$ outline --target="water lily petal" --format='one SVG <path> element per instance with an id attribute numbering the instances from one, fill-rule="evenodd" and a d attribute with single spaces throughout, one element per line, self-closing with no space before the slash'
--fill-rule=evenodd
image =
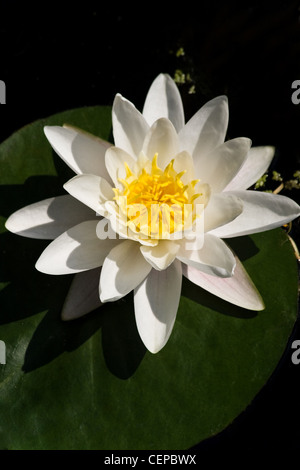
<path id="1" fill-rule="evenodd" d="M 176 260 L 166 269 L 161 272 L 153 269 L 141 284 L 135 289 L 134 296 L 134 304 L 137 327 L 140 336 L 147 349 L 153 353 L 159 352 L 166 344 L 172 331 L 173 327 L 175 321 L 181 294 L 182 274 L 181 263 Z"/>
<path id="2" fill-rule="evenodd" d="M 182 267 L 184 276 L 188 278 L 190 281 L 211 293 L 231 303 L 246 309 L 258 311 L 265 309 L 264 303 L 259 293 L 243 266 L 239 260 L 235 255 L 236 265 L 233 277 L 222 278 L 204 273 L 192 266 L 184 265 Z"/>
<path id="3" fill-rule="evenodd" d="M 211 275 L 222 277 L 229 277 L 233 275 L 235 266 L 235 259 L 233 254 L 229 247 L 220 239 L 210 234 L 205 234 L 204 239 L 203 246 L 199 249 L 197 240 L 193 241 L 184 240 L 181 244 L 176 258 L 188 265 L 193 266 L 201 271 Z"/>
<path id="4" fill-rule="evenodd" d="M 147 134 L 144 141 L 142 150 L 146 156 L 151 160 L 157 152 L 158 155 L 158 166 L 163 169 L 169 164 L 171 159 L 175 157 L 179 152 L 178 136 L 173 125 L 169 120 L 165 118 L 161 118 L 155 122 L 152 126 L 150 130 Z"/>
<path id="5" fill-rule="evenodd" d="M 115 146 L 121 148 L 133 156 L 137 157 L 141 151 L 144 139 L 149 129 L 149 126 L 143 116 L 132 103 L 119 94 L 117 94 L 114 100 L 112 111 L 112 115 L 113 131 Z"/>
<path id="6" fill-rule="evenodd" d="M 112 187 L 105 179 L 95 175 L 86 175 L 79 175 L 73 178 L 64 184 L 64 189 L 71 195 L 93 210 L 96 214 L 101 215 L 105 215 L 106 211 L 103 205 L 107 199 L 112 199 L 114 196 L 114 192 L 112 191 Z"/>
<path id="7" fill-rule="evenodd" d="M 300 208 L 296 202 L 289 198 L 284 196 L 256 191 L 235 191 L 226 193 L 239 197 L 243 202 L 243 213 L 231 222 L 210 232 L 218 237 L 224 238 L 240 236 L 269 230 L 280 226 L 294 219 L 300 215 Z"/>
<path id="8" fill-rule="evenodd" d="M 135 160 L 132 156 L 122 149 L 117 147 L 112 147 L 107 150 L 105 157 L 105 161 L 107 170 L 111 178 L 114 183 L 114 187 L 122 189 L 123 187 L 121 183 L 119 182 L 118 178 L 125 178 L 126 174 L 125 163 L 127 163 L 130 168 L 134 168 Z"/>
<path id="9" fill-rule="evenodd" d="M 153 82 L 147 94 L 143 110 L 143 115 L 150 126 L 157 120 L 163 117 L 167 118 L 171 121 L 178 133 L 183 128 L 185 120 L 184 119 L 184 113 L 183 106 L 179 90 L 174 81 L 168 74 L 160 74 Z"/>
<path id="10" fill-rule="evenodd" d="M 199 111 L 190 119 L 179 133 L 180 149 L 188 151 L 192 156 L 197 155 L 205 155 L 224 142 L 227 130 L 229 113 L 228 110 L 228 101 L 226 96 L 220 96 L 211 100 L 201 107 Z"/>
<path id="11" fill-rule="evenodd" d="M 85 220 L 92 220 L 95 216 L 94 212 L 80 202 L 68 195 L 55 197 L 46 199 L 22 208 L 11 215 L 7 220 L 5 225 L 8 230 L 19 235 L 26 237 L 38 239 L 54 239 L 73 226 Z"/>
<path id="12" fill-rule="evenodd" d="M 43 129 L 48 140 L 55 151 L 75 173 L 80 174 L 85 173 L 99 175 L 109 180 L 109 176 L 106 169 L 104 157 L 106 151 L 112 144 L 85 132 L 68 126 L 63 127 L 57 126 L 47 126 Z"/>
<path id="13" fill-rule="evenodd" d="M 211 152 L 207 154 L 194 155 L 195 172 L 196 178 L 200 178 L 202 181 L 209 182 L 212 192 L 221 192 L 235 176 L 245 161 L 251 145 L 251 140 L 246 138 L 237 138 L 225 142 Z"/>
<path id="14" fill-rule="evenodd" d="M 116 300 L 124 296 L 134 289 L 142 282 L 149 273 L 151 269 L 151 267 L 145 260 L 141 254 L 138 243 L 130 240 L 125 240 L 111 250 L 104 261 L 100 278 L 100 284 L 99 289 L 101 302 L 103 302 Z"/>
<path id="15" fill-rule="evenodd" d="M 111 239 L 100 240 L 96 235 L 97 225 L 99 221 L 94 220 L 90 221 L 86 221 L 73 227 L 62 234 L 48 245 L 41 255 L 36 264 L 36 269 L 44 273 L 60 275 L 61 274 L 70 274 L 96 268 L 102 265 L 105 258 L 108 253 L 116 244 L 121 242 L 119 240 Z"/>
<path id="16" fill-rule="evenodd" d="M 141 246 L 140 250 L 146 261 L 154 268 L 158 270 L 163 270 L 167 268 L 174 260 L 179 249 L 179 244 L 169 240 L 160 240 L 156 246 Z"/>
<path id="17" fill-rule="evenodd" d="M 185 172 L 181 178 L 182 181 L 185 185 L 195 179 L 195 174 L 194 163 L 193 159 L 189 153 L 185 151 L 182 151 L 175 156 L 174 161 L 173 167 L 176 172 L 179 173 L 183 171 Z"/>
<path id="18" fill-rule="evenodd" d="M 99 296 L 98 288 L 101 268 L 96 268 L 91 270 L 86 271 L 75 274 L 63 306 L 61 316 L 62 320 L 67 321 L 81 317 L 91 312 L 102 305 Z"/>
<path id="19" fill-rule="evenodd" d="M 243 203 L 241 199 L 235 196 L 224 193 L 210 195 L 209 203 L 205 209 L 203 216 L 204 218 L 204 231 L 207 232 L 221 226 L 225 225 L 233 220 L 242 213 L 243 209 Z"/>
<path id="20" fill-rule="evenodd" d="M 271 146 L 261 146 L 259 147 L 254 147 L 250 149 L 246 160 L 241 168 L 231 182 L 226 186 L 225 191 L 240 190 L 248 189 L 251 186 L 266 172 L 274 156 L 275 148 Z"/>

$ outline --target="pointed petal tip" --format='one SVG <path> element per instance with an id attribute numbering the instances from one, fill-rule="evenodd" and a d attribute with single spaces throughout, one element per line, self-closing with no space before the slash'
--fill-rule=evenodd
<path id="1" fill-rule="evenodd" d="M 53 131 L 53 127 L 57 127 L 56 126 L 52 126 L 46 125 L 48 126 L 44 126 L 43 131 L 45 136 L 51 145 L 51 138 L 52 138 L 54 133 Z"/>
<path id="2" fill-rule="evenodd" d="M 148 341 L 145 337 L 141 337 L 141 339 L 144 345 L 148 351 L 152 354 L 156 354 L 158 353 L 165 347 L 169 340 L 169 334 L 168 336 L 162 339 L 163 338 L 157 338 L 156 340 Z"/>
<path id="3" fill-rule="evenodd" d="M 268 152 L 273 154 L 273 156 L 276 150 L 276 147 L 271 145 L 266 145 L 268 146 L 264 146 L 264 147 Z"/>
<path id="4" fill-rule="evenodd" d="M 64 307 L 61 313 L 61 320 L 65 322 L 69 322 L 73 320 L 75 320 L 84 316 L 88 314 L 90 312 L 87 312 L 79 314 L 75 313 L 68 309 L 64 309 Z"/>
<path id="5" fill-rule="evenodd" d="M 67 314 L 69 313 L 63 310 L 61 313 L 61 320 L 65 322 L 70 321 L 74 319 L 71 315 Z"/>
<path id="6" fill-rule="evenodd" d="M 256 308 L 253 308 L 254 311 L 261 311 L 265 310 L 266 306 L 262 298 L 260 296 L 260 299 L 258 299 L 258 304 Z"/>
<path id="7" fill-rule="evenodd" d="M 152 84 L 156 82 L 162 81 L 166 83 L 167 82 L 174 84 L 177 86 L 175 81 L 171 76 L 170 74 L 162 72 L 158 75 L 157 76 L 152 83 Z"/>
<path id="8" fill-rule="evenodd" d="M 68 189 L 71 184 L 75 181 L 79 179 L 82 175 L 75 175 L 63 184 L 63 189 L 64 189 L 68 192 L 69 192 Z"/>
<path id="9" fill-rule="evenodd" d="M 52 126 L 47 125 L 43 127 L 43 130 L 45 134 L 48 132 L 48 131 Z"/>
<path id="10" fill-rule="evenodd" d="M 72 274 L 72 272 L 63 272 L 58 268 L 57 270 L 55 266 L 51 266 L 47 261 L 47 259 L 45 262 L 45 257 L 43 256 L 44 252 L 43 252 L 35 264 L 35 269 L 41 273 L 44 274 L 51 275 L 55 275 Z"/>
<path id="11" fill-rule="evenodd" d="M 161 338 L 151 338 L 151 340 L 147 337 L 145 335 L 141 335 L 139 331 L 140 337 L 146 349 L 152 354 L 158 354 L 166 345 L 169 339 L 169 334 L 167 337 Z"/>
<path id="12" fill-rule="evenodd" d="M 51 274 L 51 273 L 47 271 L 43 265 L 43 261 L 42 263 L 41 258 L 42 254 L 35 264 L 35 269 L 40 272 L 44 274 Z"/>
<path id="13" fill-rule="evenodd" d="M 252 139 L 251 139 L 247 137 L 241 137 L 240 139 L 244 141 L 249 148 L 249 150 L 252 145 Z"/>
<path id="14" fill-rule="evenodd" d="M 13 214 L 9 216 L 4 225 L 6 229 L 7 230 L 13 233 L 15 233 L 14 230 L 13 218 L 14 214 Z"/>
<path id="15" fill-rule="evenodd" d="M 214 98 L 213 98 L 209 101 L 207 102 L 212 102 L 223 101 L 228 104 L 228 96 L 224 94 L 220 95 L 219 95 Z"/>
<path id="16" fill-rule="evenodd" d="M 32 231 L 28 230 L 28 225 L 24 219 L 24 215 L 22 218 L 22 209 L 20 209 L 15 212 L 8 217 L 4 224 L 6 230 L 13 234 L 21 236 L 28 238 L 44 238 L 46 237 L 33 236 Z"/>
<path id="17" fill-rule="evenodd" d="M 221 95 L 219 95 L 213 98 L 204 104 L 204 106 L 209 106 L 214 105 L 223 106 L 227 113 L 227 117 L 228 117 L 229 109 L 229 100 L 227 95 L 223 94 Z"/>
<path id="18" fill-rule="evenodd" d="M 99 296 L 101 303 L 115 302 L 116 301 L 123 297 L 123 295 L 116 296 L 112 297 L 108 295 L 105 295 L 105 293 L 100 291 Z"/>
<path id="19" fill-rule="evenodd" d="M 58 129 L 62 128 L 62 126 L 54 125 L 45 125 L 43 129 L 45 136 L 46 134 L 47 139 L 52 137 Z"/>
<path id="20" fill-rule="evenodd" d="M 96 305 L 86 310 L 87 309 L 77 309 L 75 305 L 73 309 L 66 301 L 61 312 L 61 320 L 65 322 L 69 322 L 83 317 L 87 315 L 93 311 L 102 306 L 102 304 L 99 299 L 99 305 L 96 306 Z"/>
<path id="21" fill-rule="evenodd" d="M 248 306 L 238 305 L 237 303 L 237 305 L 250 311 L 259 312 L 265 310 L 266 306 L 259 292 L 256 288 L 257 287 L 253 286 L 255 290 L 255 295 L 253 296 L 251 304 L 249 304 Z"/>
<path id="22" fill-rule="evenodd" d="M 115 102 L 119 100 L 125 100 L 125 99 L 120 93 L 116 93 L 114 97 L 114 102 Z"/>
<path id="23" fill-rule="evenodd" d="M 156 347 L 151 347 L 150 345 L 148 348 L 146 344 L 145 346 L 147 349 L 151 354 L 156 354 L 158 353 L 164 348 L 165 344 L 161 345 L 157 345 Z"/>
<path id="24" fill-rule="evenodd" d="M 113 108 L 115 108 L 118 103 L 123 102 L 127 102 L 131 105 L 134 106 L 133 103 L 132 103 L 120 93 L 116 93 L 114 97 L 113 104 Z"/>

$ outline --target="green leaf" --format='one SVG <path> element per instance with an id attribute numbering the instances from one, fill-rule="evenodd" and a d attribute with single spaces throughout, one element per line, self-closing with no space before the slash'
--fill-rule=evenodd
<path id="1" fill-rule="evenodd" d="M 65 121 L 109 140 L 111 129 L 110 107 L 93 107 L 69 111 L 36 122 L 18 131 L 0 145 L 0 213 L 1 217 L 0 252 L 0 339 L 6 343 L 6 364 L 0 364 L 0 449 L 88 449 L 123 450 L 130 449 L 165 450 L 186 449 L 222 430 L 247 407 L 274 371 L 286 348 L 297 315 L 297 266 L 290 242 L 281 229 L 231 240 L 230 244 L 242 261 L 264 299 L 267 309 L 258 313 L 244 310 L 222 301 L 185 280 L 177 319 L 171 338 L 163 350 L 155 356 L 145 350 L 135 327 L 132 294 L 115 303 L 109 303 L 83 318 L 67 323 L 60 321 L 60 313 L 72 276 L 48 276 L 35 271 L 34 264 L 48 242 L 23 238 L 7 232 L 3 223 L 11 213 L 27 204 L 62 193 L 62 184 L 74 175 L 51 149 L 43 133 L 43 125 L 62 125 Z"/>

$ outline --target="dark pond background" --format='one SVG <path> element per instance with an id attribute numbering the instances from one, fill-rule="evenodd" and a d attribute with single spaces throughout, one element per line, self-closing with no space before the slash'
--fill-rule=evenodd
<path id="1" fill-rule="evenodd" d="M 293 179 L 293 173 L 300 168 L 300 106 L 292 103 L 292 83 L 300 78 L 300 20 L 299 1 L 225 2 L 134 2 L 123 2 L 119 5 L 113 2 L 19 2 L 13 1 L 0 1 L 0 79 L 6 83 L 7 103 L 0 108 L 0 142 L 24 125 L 63 110 L 90 105 L 111 105 L 116 91 L 121 93 L 141 108 L 149 85 L 160 72 L 166 72 L 173 76 L 178 69 L 188 78 L 187 83 L 180 85 L 187 119 L 208 100 L 220 94 L 227 94 L 229 98 L 230 118 L 228 137 L 246 136 L 251 138 L 254 145 L 276 145 L 276 155 L 271 169 L 279 171 L 285 180 Z M 293 449 L 300 450 L 300 366 L 293 365 L 290 358 L 292 350 L 288 348 L 285 356 L 273 377 L 248 409 L 224 432 L 191 450 L 198 452 L 199 458 L 214 454 L 235 453 L 259 455 L 262 449 L 267 456 L 279 449 L 286 453 Z M 282 192 L 299 201 L 298 190 Z M 298 243 L 299 228 L 296 222 L 292 233 Z M 300 339 L 300 331 L 297 324 L 292 339 Z"/>

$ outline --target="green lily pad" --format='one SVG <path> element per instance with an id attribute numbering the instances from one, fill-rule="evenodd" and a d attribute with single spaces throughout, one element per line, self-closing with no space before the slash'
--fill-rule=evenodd
<path id="1" fill-rule="evenodd" d="M 0 145 L 0 229 L 0 339 L 6 344 L 6 364 L 0 364 L 0 449 L 46 449 L 165 450 L 186 449 L 222 430 L 247 407 L 272 374 L 284 352 L 297 315 L 297 268 L 293 250 L 287 237 L 281 229 L 231 240 L 230 244 L 240 258 L 264 298 L 266 309 L 257 313 L 241 309 L 223 301 L 184 280 L 177 320 L 169 342 L 159 354 L 153 355 L 145 350 L 135 327 L 132 295 L 103 307 L 81 319 L 66 323 L 60 321 L 60 311 L 71 281 L 72 276 L 48 276 L 35 271 L 34 264 L 48 241 L 26 239 L 7 232 L 4 227 L 5 220 L 11 213 L 27 204 L 62 193 L 62 184 L 73 174 L 51 149 L 43 133 L 43 125 L 60 125 L 67 122 L 109 140 L 111 131 L 111 110 L 107 107 L 88 107 L 65 112 L 33 123 L 17 132 Z"/>

